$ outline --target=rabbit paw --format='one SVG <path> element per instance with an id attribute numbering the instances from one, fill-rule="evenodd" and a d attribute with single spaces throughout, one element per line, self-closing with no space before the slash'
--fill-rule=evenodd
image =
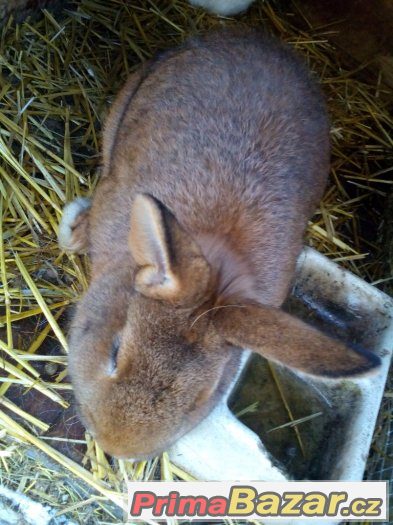
<path id="1" fill-rule="evenodd" d="M 58 238 L 59 245 L 64 251 L 73 252 L 83 252 L 87 250 L 88 242 L 88 217 L 91 204 L 91 200 L 87 198 L 78 198 L 64 206 L 62 218 L 59 225 Z"/>

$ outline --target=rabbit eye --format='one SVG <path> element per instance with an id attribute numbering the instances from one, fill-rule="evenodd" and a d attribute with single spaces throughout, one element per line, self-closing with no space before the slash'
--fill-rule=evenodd
<path id="1" fill-rule="evenodd" d="M 120 337 L 116 335 L 113 339 L 111 348 L 110 361 L 109 369 L 110 375 L 112 375 L 116 373 L 117 365 L 117 360 L 118 354 L 120 347 Z"/>

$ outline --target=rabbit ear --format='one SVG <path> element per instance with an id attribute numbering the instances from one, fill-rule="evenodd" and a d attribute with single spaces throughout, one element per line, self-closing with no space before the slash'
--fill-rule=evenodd
<path id="1" fill-rule="evenodd" d="M 312 375 L 335 378 L 360 375 L 366 373 L 380 364 L 379 358 L 373 353 L 355 348 L 351 349 L 341 342 L 327 336 L 296 318 L 279 309 L 261 305 L 235 306 L 218 310 L 213 321 L 218 332 L 224 337 L 226 341 L 235 346 L 249 349 L 273 361 L 286 366 Z"/>
<path id="2" fill-rule="evenodd" d="M 142 194 L 138 194 L 134 200 L 132 208 L 130 224 L 129 244 L 132 255 L 136 263 L 141 269 L 138 273 L 138 279 L 139 283 L 152 290 L 159 288 L 169 294 L 176 293 L 179 284 L 172 270 L 167 232 L 165 227 L 163 210 L 161 210 L 159 204 L 152 197 Z"/>
<path id="3" fill-rule="evenodd" d="M 130 222 L 129 245 L 132 256 L 139 268 L 136 274 L 135 283 L 136 289 L 141 293 L 147 296 L 184 305 L 195 302 L 199 297 L 206 290 L 210 275 L 210 270 L 198 247 L 182 229 L 173 216 L 160 203 L 150 196 L 143 194 L 137 194 L 133 203 Z"/>

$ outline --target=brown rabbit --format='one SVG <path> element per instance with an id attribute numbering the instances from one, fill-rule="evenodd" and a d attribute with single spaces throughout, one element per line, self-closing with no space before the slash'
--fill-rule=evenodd
<path id="1" fill-rule="evenodd" d="M 87 250 L 92 260 L 91 286 L 78 306 L 71 328 L 69 370 L 84 422 L 106 452 L 121 457 L 149 457 L 165 449 L 211 410 L 236 368 L 241 348 L 248 348 L 276 362 L 315 376 L 340 377 L 363 373 L 378 365 L 379 359 L 366 351 L 349 349 L 279 309 L 288 292 L 307 222 L 323 193 L 329 168 L 329 126 L 322 95 L 302 63 L 284 45 L 260 33 L 245 29 L 220 31 L 187 41 L 182 47 L 167 52 L 132 75 L 112 108 L 104 134 L 104 170 L 90 208 L 87 202 L 79 199 L 66 208 L 60 228 L 60 242 L 68 249 Z"/>

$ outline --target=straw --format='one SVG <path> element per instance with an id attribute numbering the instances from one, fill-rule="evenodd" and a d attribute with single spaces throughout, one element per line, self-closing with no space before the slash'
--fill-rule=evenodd
<path id="1" fill-rule="evenodd" d="M 124 484 L 127 480 L 150 479 L 193 479 L 190 475 L 172 464 L 167 454 L 152 461 L 133 462 L 109 459 L 91 437 L 86 437 L 85 463 L 80 466 L 49 445 L 45 435 L 47 424 L 34 414 L 29 414 L 15 403 L 15 389 L 23 393 L 33 389 L 46 396 L 55 411 L 66 409 L 71 385 L 67 378 L 66 359 L 67 341 L 64 314 L 88 287 L 88 262 L 85 257 L 60 252 L 56 240 L 61 211 L 67 200 L 92 194 L 99 177 L 102 125 L 110 104 L 129 74 L 156 52 L 181 43 L 189 34 L 238 21 L 221 19 L 191 6 L 184 0 L 161 2 L 154 0 L 82 0 L 67 2 L 67 8 L 56 12 L 42 11 L 40 15 L 17 26 L 10 17 L 0 30 L 0 353 L 0 399 L 5 412 L 0 412 L 0 460 L 10 484 L 33 492 L 37 480 L 21 474 L 20 451 L 26 443 L 47 455 L 82 484 L 77 490 L 68 488 L 71 501 L 58 511 L 87 517 L 93 504 L 95 516 L 111 519 L 116 513 L 110 502 L 124 509 Z M 383 210 L 377 204 L 392 185 L 392 125 L 390 93 L 380 80 L 367 77 L 364 64 L 340 63 L 324 29 L 310 27 L 306 32 L 293 25 L 296 6 L 287 3 L 283 11 L 273 2 L 257 1 L 239 21 L 252 26 L 264 26 L 294 47 L 302 55 L 321 82 L 327 98 L 331 120 L 332 165 L 329 185 L 319 208 L 309 225 L 306 242 L 370 282 L 384 284 L 388 278 L 379 244 L 367 234 L 364 225 L 377 233 Z M 279 381 L 275 376 L 278 391 L 301 449 L 304 440 Z M 42 377 L 43 364 L 59 364 L 60 370 L 51 382 Z M 65 435 L 49 442 L 84 446 Z M 42 468 L 37 476 L 53 478 L 55 470 Z M 250 418 L 256 406 L 246 408 Z M 45 355 L 48 345 L 52 347 L 51 355 Z"/>

